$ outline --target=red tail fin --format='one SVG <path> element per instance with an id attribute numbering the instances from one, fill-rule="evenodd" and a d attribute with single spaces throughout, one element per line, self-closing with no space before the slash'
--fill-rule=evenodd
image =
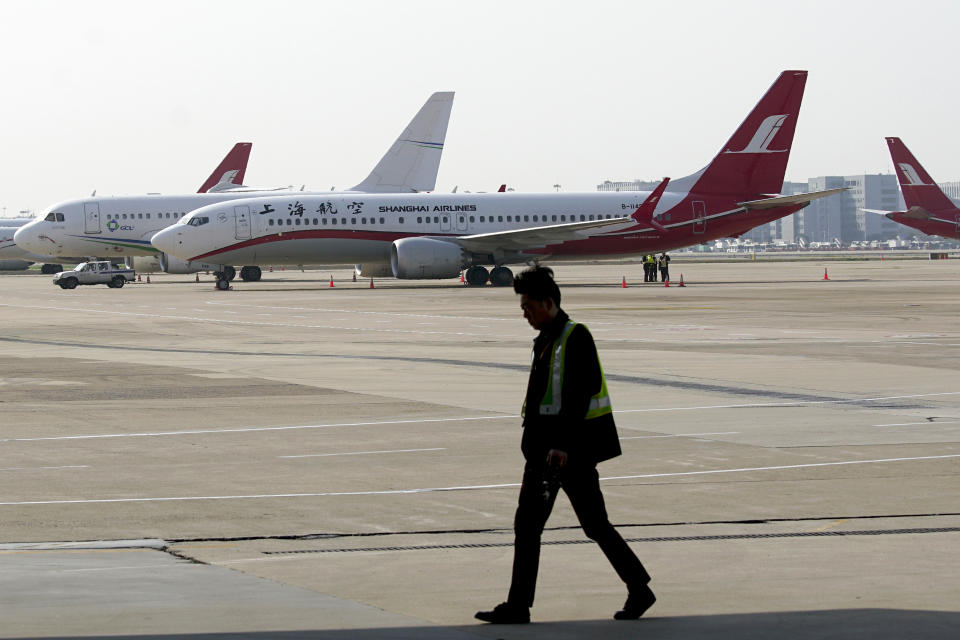
<path id="1" fill-rule="evenodd" d="M 702 194 L 734 195 L 742 199 L 752 199 L 759 195 L 779 193 L 782 186 L 807 77 L 807 71 L 793 70 L 782 72 L 778 78 L 709 165 L 696 174 L 674 181 L 672 190 L 687 190 Z"/>
<path id="2" fill-rule="evenodd" d="M 235 145 L 199 189 L 197 193 L 206 193 L 212 188 L 222 183 L 226 185 L 242 186 L 252 145 L 252 143 L 242 142 Z"/>
<path id="3" fill-rule="evenodd" d="M 929 211 L 952 210 L 956 208 L 952 201 L 948 198 L 900 139 L 895 137 L 886 137 L 887 143 L 907 208 L 920 207 Z"/>

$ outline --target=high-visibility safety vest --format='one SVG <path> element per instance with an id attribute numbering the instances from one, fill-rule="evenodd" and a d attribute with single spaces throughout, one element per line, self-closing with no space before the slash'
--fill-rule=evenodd
<path id="1" fill-rule="evenodd" d="M 539 407 L 539 415 L 559 415 L 561 408 L 562 385 L 564 378 L 565 357 L 568 338 L 579 323 L 569 320 L 566 324 L 561 335 L 555 342 L 551 351 L 548 382 L 544 395 Z M 612 407 L 603 370 L 598 358 L 598 367 L 601 377 L 601 388 L 599 392 L 592 396 L 584 420 L 590 420 L 612 413 Z M 521 411 L 521 416 L 525 418 L 526 400 Z"/>

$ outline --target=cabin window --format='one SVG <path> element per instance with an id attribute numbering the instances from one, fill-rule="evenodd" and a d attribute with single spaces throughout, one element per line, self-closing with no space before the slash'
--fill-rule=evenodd
<path id="1" fill-rule="evenodd" d="M 379 220 L 379 222 L 381 225 L 384 224 L 385 219 L 382 216 Z"/>
<path id="2" fill-rule="evenodd" d="M 537 215 L 533 215 L 533 221 L 536 222 L 538 221 L 538 217 Z"/>
<path id="3" fill-rule="evenodd" d="M 367 224 L 367 220 L 366 218 L 362 218 L 361 221 L 361 223 L 365 225 Z"/>
<path id="4" fill-rule="evenodd" d="M 327 223 L 327 218 L 322 218 L 321 220 L 323 225 L 326 225 Z"/>
<path id="5" fill-rule="evenodd" d="M 270 226 L 274 226 L 275 223 L 273 219 L 272 218 L 268 220 L 268 225 Z"/>
<path id="6" fill-rule="evenodd" d="M 337 224 L 337 220 L 336 218 L 332 218 L 331 220 L 331 224 L 335 225 Z"/>
<path id="7" fill-rule="evenodd" d="M 498 216 L 498 222 L 503 222 L 504 219 L 503 216 Z"/>
<path id="8" fill-rule="evenodd" d="M 579 218 L 580 220 L 581 221 L 585 221 L 585 215 L 583 214 L 581 214 Z"/>
<path id="9" fill-rule="evenodd" d="M 398 218 L 398 222 L 401 224 L 405 223 L 404 222 L 404 216 L 403 218 L 402 216 Z"/>
<path id="10" fill-rule="evenodd" d="M 422 223 L 422 217 L 417 217 L 417 224 Z"/>

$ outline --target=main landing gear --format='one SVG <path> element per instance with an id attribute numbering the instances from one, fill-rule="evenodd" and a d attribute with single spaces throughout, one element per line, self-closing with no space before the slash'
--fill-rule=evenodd
<path id="1" fill-rule="evenodd" d="M 482 286 L 486 284 L 488 279 L 493 286 L 508 286 L 512 285 L 513 279 L 512 271 L 508 268 L 503 266 L 497 266 L 490 272 L 484 266 L 475 265 L 467 269 L 465 276 L 465 283 L 471 286 Z"/>
<path id="2" fill-rule="evenodd" d="M 261 281 L 262 273 L 260 268 L 256 266 L 243 266 L 240 271 L 240 275 L 241 279 L 247 282 L 252 282 Z"/>

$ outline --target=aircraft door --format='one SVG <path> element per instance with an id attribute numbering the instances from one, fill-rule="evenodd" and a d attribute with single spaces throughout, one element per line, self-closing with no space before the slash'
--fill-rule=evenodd
<path id="1" fill-rule="evenodd" d="M 451 214 L 444 214 L 440 216 L 441 227 L 441 231 L 451 231 Z"/>
<path id="2" fill-rule="evenodd" d="M 693 233 L 700 234 L 705 233 L 706 223 L 705 203 L 702 201 L 692 201 L 693 218 L 694 222 L 693 227 Z"/>
<path id="3" fill-rule="evenodd" d="M 458 232 L 466 232 L 468 227 L 467 217 L 465 213 L 461 212 L 453 214 L 456 218 L 456 228 Z"/>
<path id="4" fill-rule="evenodd" d="M 84 203 L 85 229 L 85 233 L 90 234 L 97 234 L 101 233 L 101 229 L 99 203 L 94 202 L 92 203 Z"/>
<path id="5" fill-rule="evenodd" d="M 234 206 L 236 230 L 236 240 L 247 240 L 251 238 L 250 217 L 250 211 L 249 206 L 245 205 L 240 206 Z"/>

